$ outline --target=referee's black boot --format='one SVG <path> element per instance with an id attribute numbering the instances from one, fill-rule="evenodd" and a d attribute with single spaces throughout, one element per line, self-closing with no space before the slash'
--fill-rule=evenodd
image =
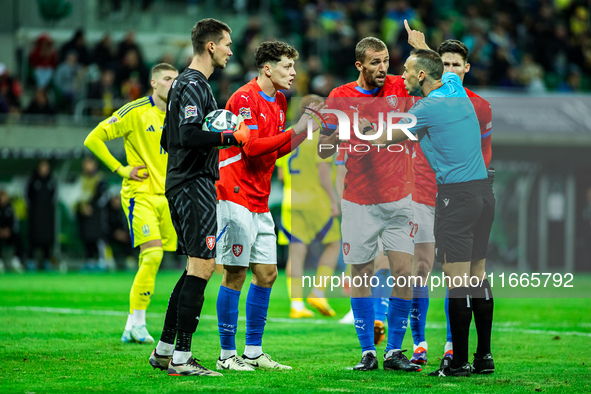
<path id="1" fill-rule="evenodd" d="M 471 374 L 471 368 L 470 363 L 466 362 L 458 368 L 453 368 L 450 366 L 429 373 L 429 376 L 444 377 L 469 377 Z"/>
<path id="2" fill-rule="evenodd" d="M 492 354 L 490 353 L 485 353 L 482 357 L 478 357 L 477 354 L 474 354 L 474 360 L 471 366 L 471 372 L 477 374 L 490 374 L 494 373 L 495 369 Z"/>

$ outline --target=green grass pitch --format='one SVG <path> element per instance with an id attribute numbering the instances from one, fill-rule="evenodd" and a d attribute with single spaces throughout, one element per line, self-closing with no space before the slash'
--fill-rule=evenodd
<path id="1" fill-rule="evenodd" d="M 264 349 L 277 360 L 295 367 L 292 371 L 225 372 L 223 377 L 170 377 L 164 372 L 152 370 L 147 361 L 153 346 L 121 343 L 120 338 L 125 323 L 129 291 L 133 278 L 132 273 L 92 274 L 71 273 L 66 275 L 38 273 L 22 275 L 7 274 L 0 277 L 0 393 L 121 392 L 126 393 L 235 392 L 277 393 L 294 392 L 372 392 L 379 391 L 420 392 L 591 392 L 591 309 L 588 299 L 545 298 L 541 299 L 496 299 L 493 332 L 493 353 L 497 370 L 493 375 L 442 379 L 428 377 L 427 373 L 437 368 L 445 338 L 443 299 L 431 299 L 426 334 L 430 346 L 429 363 L 420 373 L 388 372 L 384 371 L 356 372 L 345 370 L 360 360 L 360 349 L 353 326 L 338 325 L 338 320 L 321 317 L 310 320 L 290 320 L 284 276 L 281 272 L 273 292 L 264 339 Z M 208 286 L 201 321 L 193 341 L 193 353 L 207 367 L 214 368 L 220 347 L 215 316 L 215 301 L 221 277 L 216 273 Z M 157 340 L 163 322 L 168 296 L 180 273 L 173 271 L 159 272 L 156 291 L 147 315 L 148 328 Z M 247 290 L 246 285 L 241 298 L 241 315 L 236 343 L 240 355 L 244 346 L 244 306 Z M 347 298 L 330 300 L 339 317 L 345 314 L 350 306 Z M 409 329 L 403 346 L 412 352 L 412 338 Z M 474 328 L 471 333 L 471 351 L 476 348 Z M 380 355 L 385 347 L 383 342 L 377 347 Z"/>

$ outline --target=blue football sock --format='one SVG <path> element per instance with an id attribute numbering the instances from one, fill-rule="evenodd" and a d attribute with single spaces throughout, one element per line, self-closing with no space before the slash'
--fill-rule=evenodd
<path id="1" fill-rule="evenodd" d="M 387 279 L 390 274 L 390 269 L 382 269 L 377 271 L 374 276 L 377 280 L 377 286 L 372 287 L 372 295 L 374 304 L 375 318 L 377 320 L 384 322 L 386 321 L 386 317 L 388 306 L 388 299 L 391 295 L 391 289 L 387 283 Z M 372 283 L 376 283 L 375 281 Z"/>
<path id="2" fill-rule="evenodd" d="M 366 297 L 360 297 L 356 298 L 351 298 L 351 308 L 352 308 L 355 320 L 355 327 L 360 344 L 363 352 L 370 350 L 376 351 L 374 343 L 374 323 L 375 319 L 373 302 L 372 298 Z"/>
<path id="3" fill-rule="evenodd" d="M 429 303 L 429 292 L 427 286 L 413 286 L 413 298 L 411 306 L 410 319 L 410 324 L 413 338 L 413 342 L 416 346 L 421 342 L 425 342 L 425 331 L 426 319 Z"/>
<path id="4" fill-rule="evenodd" d="M 388 303 L 388 298 L 373 298 L 374 309 L 375 315 L 375 320 L 378 320 L 382 322 L 386 322 L 387 317 Z"/>
<path id="5" fill-rule="evenodd" d="M 266 321 L 269 303 L 270 295 L 272 288 L 267 288 L 258 286 L 251 283 L 249 289 L 246 301 L 246 338 L 245 345 L 250 346 L 262 346 L 262 338 Z"/>
<path id="6" fill-rule="evenodd" d="M 446 341 L 451 343 L 452 342 L 452 338 L 450 325 L 449 314 L 449 289 L 446 289 L 446 294 L 444 304 L 444 306 L 446 317 L 447 330 L 446 335 Z"/>
<path id="7" fill-rule="evenodd" d="M 217 299 L 217 307 L 218 327 L 221 345 L 221 348 L 225 350 L 236 350 L 235 341 L 239 310 L 239 304 L 240 292 L 221 285 Z"/>
<path id="8" fill-rule="evenodd" d="M 386 348 L 386 352 L 393 349 L 401 349 L 408 322 L 408 318 L 412 301 L 413 300 L 406 300 L 394 297 L 390 297 L 389 301 L 388 316 L 388 339 Z"/>

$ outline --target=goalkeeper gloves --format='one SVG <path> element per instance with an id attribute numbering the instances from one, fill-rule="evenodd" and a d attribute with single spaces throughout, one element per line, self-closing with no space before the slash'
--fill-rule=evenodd
<path id="1" fill-rule="evenodd" d="M 250 130 L 246 124 L 242 116 L 240 114 L 237 118 L 237 125 L 232 133 L 229 131 L 221 133 L 222 143 L 223 146 L 235 145 L 241 147 L 245 145 L 250 137 Z"/>

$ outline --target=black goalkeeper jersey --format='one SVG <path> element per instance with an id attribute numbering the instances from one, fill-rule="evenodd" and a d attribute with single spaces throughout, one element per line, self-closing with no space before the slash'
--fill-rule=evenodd
<path id="1" fill-rule="evenodd" d="M 208 177 L 214 180 L 219 179 L 219 150 L 215 148 L 195 148 L 183 147 L 181 143 L 183 139 L 181 126 L 187 124 L 193 124 L 201 129 L 205 116 L 214 110 L 218 109 L 217 103 L 213 96 L 212 91 L 207 79 L 201 72 L 194 69 L 186 68 L 174 81 L 169 92 L 168 101 L 161 142 L 162 148 L 168 152 L 167 172 L 165 184 L 165 193 L 167 197 L 172 197 L 189 184 L 201 177 Z"/>

